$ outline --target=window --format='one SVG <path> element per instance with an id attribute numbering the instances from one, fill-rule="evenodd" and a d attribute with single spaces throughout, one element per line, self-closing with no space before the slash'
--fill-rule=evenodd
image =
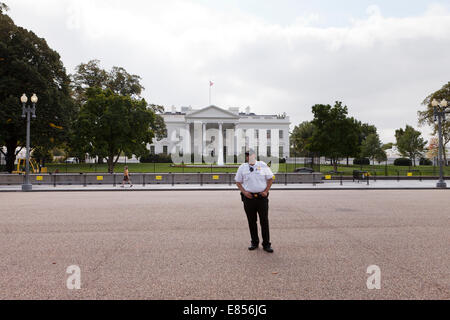
<path id="1" fill-rule="evenodd" d="M 255 130 L 256 139 L 259 139 L 259 131 L 260 130 L 256 129 Z"/>
<path id="2" fill-rule="evenodd" d="M 166 155 L 168 154 L 168 146 L 163 146 L 163 154 Z"/>
<path id="3" fill-rule="evenodd" d="M 267 139 L 271 139 L 271 130 L 267 130 Z"/>
<path id="4" fill-rule="evenodd" d="M 284 130 L 279 130 L 279 137 L 280 139 L 284 139 Z"/>
<path id="5" fill-rule="evenodd" d="M 279 156 L 280 158 L 284 158 L 284 150 L 283 146 L 280 146 L 279 149 Z"/>
<path id="6" fill-rule="evenodd" d="M 271 148 L 269 145 L 267 148 L 267 157 L 271 157 Z"/>
<path id="7" fill-rule="evenodd" d="M 150 146 L 150 152 L 153 156 L 155 153 L 155 146 Z"/>

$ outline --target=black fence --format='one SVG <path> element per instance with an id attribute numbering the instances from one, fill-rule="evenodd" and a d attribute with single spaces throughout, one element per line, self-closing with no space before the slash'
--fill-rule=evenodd
<path id="1" fill-rule="evenodd" d="M 133 185 L 166 185 L 189 184 L 197 185 L 220 184 L 226 184 L 231 185 L 235 183 L 235 173 L 153 173 L 149 174 L 145 173 L 130 174 L 130 180 Z M 103 174 L 82 173 L 78 174 L 30 174 L 30 180 L 33 185 L 51 185 L 55 186 L 62 185 L 79 185 L 83 186 L 104 185 L 109 185 L 116 186 L 122 184 L 123 178 L 123 174 Z M 309 173 L 279 173 L 274 175 L 274 184 L 315 184 L 323 182 L 323 175 L 319 173 L 307 174 Z M 23 183 L 25 176 L 21 174 L 0 174 L 0 185 L 19 185 Z"/>

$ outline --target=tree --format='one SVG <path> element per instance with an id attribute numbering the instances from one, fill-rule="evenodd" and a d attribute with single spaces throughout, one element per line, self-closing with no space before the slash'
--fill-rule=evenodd
<path id="1" fill-rule="evenodd" d="M 305 121 L 300 124 L 294 128 L 291 134 L 290 139 L 294 152 L 301 155 L 306 155 L 310 151 L 308 148 L 311 139 L 313 135 L 314 130 L 314 126 L 310 121 Z"/>
<path id="2" fill-rule="evenodd" d="M 414 166 L 416 166 L 416 158 L 422 156 L 427 142 L 423 140 L 421 136 L 421 132 L 416 130 L 412 127 L 407 124 L 405 130 L 401 129 L 396 130 L 395 136 L 397 141 L 396 145 L 401 155 L 405 157 L 409 157 L 413 162 Z"/>
<path id="3" fill-rule="evenodd" d="M 4 13 L 6 7 L 2 2 L 0 17 L 0 146 L 6 146 L 6 153 L 0 149 L 6 159 L 6 170 L 10 172 L 14 170 L 14 164 L 17 154 L 24 146 L 26 139 L 26 129 L 25 120 L 21 117 L 22 107 L 19 98 L 24 93 L 31 94 L 36 93 L 39 98 L 36 114 L 37 119 L 31 123 L 31 147 L 39 146 L 47 150 L 66 139 L 67 129 L 72 121 L 74 113 L 74 107 L 70 93 L 70 80 L 68 76 L 58 53 L 50 48 L 44 39 L 39 37 L 32 32 L 15 25 L 12 19 Z"/>
<path id="4" fill-rule="evenodd" d="M 128 95 L 134 98 L 140 98 L 142 92 L 145 88 L 141 85 L 140 81 L 142 80 L 140 76 L 130 74 L 123 68 L 114 66 L 109 72 L 101 68 L 99 60 L 92 60 L 87 63 L 82 63 L 75 68 L 75 74 L 71 75 L 72 81 L 72 85 L 78 102 L 84 102 L 86 98 L 87 89 L 96 87 L 104 90 L 109 89 L 114 93 L 126 96 Z"/>
<path id="5" fill-rule="evenodd" d="M 375 160 L 379 162 L 383 161 L 386 157 L 386 153 L 385 152 L 382 148 L 382 144 L 378 135 L 379 134 L 373 134 L 368 135 L 366 138 L 363 142 L 361 148 L 361 156 L 364 157 L 368 158 L 372 160 L 374 165 Z"/>
<path id="6" fill-rule="evenodd" d="M 438 126 L 437 122 L 434 122 L 434 109 L 431 103 L 435 98 L 438 101 L 442 101 L 442 99 L 447 99 L 445 100 L 450 101 L 450 81 L 439 90 L 431 94 L 424 100 L 422 104 L 426 106 L 426 110 L 420 111 L 418 112 L 419 120 L 419 125 L 428 125 L 433 127 L 433 135 L 438 135 Z M 443 140 L 444 145 L 443 146 L 445 150 L 447 145 L 450 141 L 450 121 L 445 121 L 442 126 Z M 444 151 L 443 155 L 444 159 L 444 163 L 447 164 L 447 155 Z"/>
<path id="7" fill-rule="evenodd" d="M 361 144 L 360 140 L 361 134 L 361 122 L 352 117 L 347 119 L 347 125 L 346 130 L 347 128 L 346 138 L 344 142 L 343 149 L 344 154 L 347 159 L 347 167 L 349 164 L 349 157 L 355 157 L 359 156 L 360 152 Z"/>
<path id="8" fill-rule="evenodd" d="M 427 154 L 426 154 L 428 159 L 434 159 L 438 157 L 439 153 L 439 145 L 438 138 L 436 137 L 432 137 L 427 148 Z"/>
<path id="9" fill-rule="evenodd" d="M 108 172 L 112 173 L 120 155 L 123 153 L 129 158 L 134 154 L 138 156 L 143 156 L 148 153 L 147 144 L 151 143 L 154 136 L 154 130 L 156 116 L 152 108 L 148 108 L 145 99 L 136 99 L 129 96 L 124 96 L 113 92 L 109 89 L 103 90 L 100 88 L 89 88 L 86 93 L 87 100 L 85 104 L 81 106 L 80 115 L 76 125 L 80 139 L 81 144 L 89 154 L 105 158 L 108 165 Z"/>
<path id="10" fill-rule="evenodd" d="M 311 139 L 310 149 L 314 152 L 320 152 L 320 154 L 331 159 L 335 171 L 337 171 L 337 163 L 338 159 L 346 156 L 347 150 L 347 144 L 349 132 L 354 129 L 349 125 L 349 121 L 347 117 L 348 111 L 347 107 L 342 105 L 342 102 L 336 102 L 334 106 L 328 105 L 323 105 L 319 104 L 312 107 L 312 111 L 314 115 L 312 123 L 316 128 Z"/>
<path id="11" fill-rule="evenodd" d="M 82 63 L 75 68 L 75 73 L 71 75 L 74 95 L 79 109 L 87 102 L 88 96 L 88 90 L 94 88 L 99 88 L 103 90 L 108 90 L 117 95 L 128 96 L 134 99 L 139 99 L 144 88 L 140 83 L 141 76 L 129 74 L 123 67 L 114 67 L 109 71 L 102 69 L 99 60 L 92 60 L 87 63 Z M 68 151 L 83 162 L 88 149 L 86 141 L 79 136 L 80 122 L 75 120 L 70 136 L 70 142 L 67 147 Z M 160 114 L 164 112 L 164 106 L 151 104 L 149 107 L 155 115 L 152 131 L 157 139 L 162 139 L 167 134 L 165 123 L 163 118 Z M 99 163 L 103 162 L 103 157 L 99 155 Z"/>

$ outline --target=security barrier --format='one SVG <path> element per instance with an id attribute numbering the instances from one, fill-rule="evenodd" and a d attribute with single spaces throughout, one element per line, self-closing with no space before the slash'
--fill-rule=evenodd
<path id="1" fill-rule="evenodd" d="M 154 173 L 150 174 L 144 173 L 134 173 L 129 175 L 133 185 L 155 185 L 159 184 L 164 185 L 191 184 L 199 185 L 210 184 L 224 184 L 231 185 L 235 183 L 234 179 L 235 173 Z M 103 185 L 121 185 L 123 178 L 123 174 L 91 173 L 84 173 L 80 174 L 30 174 L 30 180 L 33 185 L 80 185 L 84 186 Z M 310 184 L 323 183 L 323 174 L 319 173 L 279 173 L 274 176 L 274 184 L 300 184 L 305 183 Z M 0 174 L 0 185 L 19 185 L 23 183 L 24 179 L 24 175 L 14 174 Z"/>

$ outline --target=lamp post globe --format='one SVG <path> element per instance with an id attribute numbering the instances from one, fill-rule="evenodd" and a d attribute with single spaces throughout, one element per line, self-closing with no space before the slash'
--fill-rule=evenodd
<path id="1" fill-rule="evenodd" d="M 21 96 L 21 98 L 20 99 L 23 104 L 26 103 L 27 103 L 28 99 L 28 98 L 25 93 Z"/>
<path id="2" fill-rule="evenodd" d="M 33 94 L 31 98 L 31 102 L 34 104 L 36 104 L 38 102 L 38 98 L 36 94 Z"/>

